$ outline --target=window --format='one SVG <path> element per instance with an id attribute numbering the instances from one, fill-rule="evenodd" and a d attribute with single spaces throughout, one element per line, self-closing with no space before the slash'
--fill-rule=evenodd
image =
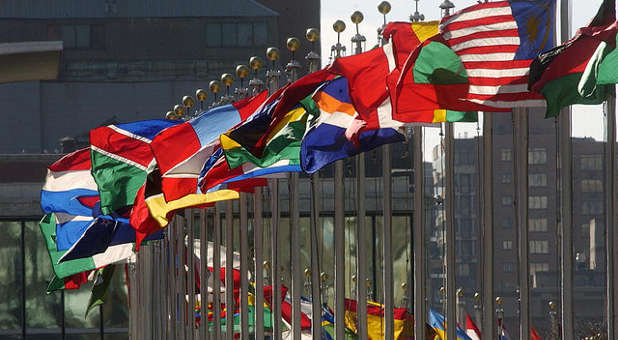
<path id="1" fill-rule="evenodd" d="M 508 184 L 512 183 L 512 175 L 510 174 L 503 174 L 502 177 L 502 181 L 500 181 L 504 184 Z"/>
<path id="2" fill-rule="evenodd" d="M 221 46 L 221 25 L 217 23 L 208 23 L 206 29 L 206 45 L 210 47 L 216 47 Z"/>
<path id="3" fill-rule="evenodd" d="M 238 46 L 245 47 L 254 45 L 253 44 L 253 29 L 252 31 L 253 25 L 250 23 L 239 23 L 238 26 Z"/>
<path id="4" fill-rule="evenodd" d="M 580 159 L 580 164 L 582 169 L 587 170 L 601 170 L 602 168 L 602 159 L 601 155 L 597 154 L 593 154 L 595 155 L 582 155 Z"/>
<path id="5" fill-rule="evenodd" d="M 502 221 L 502 228 L 505 229 L 511 229 L 513 225 L 513 221 L 510 219 L 506 219 Z"/>
<path id="6" fill-rule="evenodd" d="M 503 241 L 503 250 L 511 250 L 513 248 L 513 244 L 512 241 Z"/>
<path id="7" fill-rule="evenodd" d="M 530 187 L 543 187 L 547 186 L 547 175 L 545 174 L 529 174 L 528 179 L 528 183 Z"/>
<path id="8" fill-rule="evenodd" d="M 548 254 L 549 252 L 548 241 L 538 240 L 532 240 L 534 241 L 530 241 L 529 247 L 530 249 L 530 253 L 533 254 Z"/>
<path id="9" fill-rule="evenodd" d="M 548 272 L 549 270 L 549 264 L 547 263 L 530 263 L 530 267 L 529 267 L 531 275 L 537 272 Z"/>
<path id="10" fill-rule="evenodd" d="M 511 149 L 501 149 L 501 160 L 504 161 L 511 161 L 512 159 L 512 153 Z"/>
<path id="11" fill-rule="evenodd" d="M 547 232 L 548 228 L 548 222 L 547 218 L 530 218 L 528 222 L 529 233 L 530 232 Z"/>
<path id="12" fill-rule="evenodd" d="M 514 263 L 510 262 L 507 262 L 503 263 L 503 271 L 506 273 L 512 273 L 514 270 Z"/>
<path id="13" fill-rule="evenodd" d="M 603 206 L 603 201 L 584 201 L 582 205 L 582 213 L 588 215 L 598 215 L 603 214 L 604 209 Z"/>
<path id="14" fill-rule="evenodd" d="M 529 200 L 529 209 L 546 209 L 548 205 L 548 197 L 546 196 L 529 196 L 528 202 Z"/>
<path id="15" fill-rule="evenodd" d="M 502 199 L 502 204 L 503 206 L 507 206 L 512 205 L 513 201 L 511 196 L 503 196 Z"/>
<path id="16" fill-rule="evenodd" d="M 231 23 L 208 23 L 206 26 L 206 46 L 211 47 L 239 47 L 262 46 L 266 45 L 268 40 L 267 24 L 262 22 L 258 23 L 245 22 L 235 23 Z"/>
<path id="17" fill-rule="evenodd" d="M 224 47 L 232 47 L 237 45 L 238 36 L 237 33 L 237 25 L 233 23 L 225 23 L 221 25 L 222 27 L 222 36 L 226 38 L 222 40 L 222 44 L 220 44 Z"/>
<path id="18" fill-rule="evenodd" d="M 267 28 L 266 23 L 254 23 L 253 26 L 254 37 L 254 41 L 255 45 L 260 46 L 266 45 L 268 40 Z"/>
<path id="19" fill-rule="evenodd" d="M 61 37 L 65 48 L 90 48 L 90 25 L 63 25 L 61 29 Z"/>
<path id="20" fill-rule="evenodd" d="M 534 149 L 528 151 L 528 161 L 530 165 L 539 164 L 546 164 L 547 162 L 547 156 L 546 149 L 544 148 L 534 148 Z"/>
<path id="21" fill-rule="evenodd" d="M 458 276 L 470 276 L 470 268 L 469 264 L 461 263 L 456 266 Z"/>
<path id="22" fill-rule="evenodd" d="M 587 179 L 581 181 L 581 188 L 582 192 L 602 192 L 602 184 L 601 180 L 597 180 Z"/>

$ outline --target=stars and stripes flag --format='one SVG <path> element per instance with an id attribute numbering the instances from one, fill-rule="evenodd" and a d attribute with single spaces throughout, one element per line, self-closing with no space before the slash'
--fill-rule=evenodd
<path id="1" fill-rule="evenodd" d="M 440 33 L 446 44 L 459 56 L 468 75 L 469 87 L 467 98 L 461 98 L 474 103 L 501 108 L 528 107 L 545 107 L 544 97 L 539 94 L 528 91 L 527 87 L 530 64 L 538 54 L 553 47 L 553 23 L 555 0 L 542 0 L 540 1 L 501 1 L 482 3 L 464 9 L 450 16 L 443 18 L 440 24 Z"/>

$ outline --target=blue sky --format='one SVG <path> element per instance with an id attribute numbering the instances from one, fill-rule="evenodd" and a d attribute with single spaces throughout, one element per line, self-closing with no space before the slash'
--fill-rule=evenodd
<path id="1" fill-rule="evenodd" d="M 378 0 L 321 0 L 321 39 L 323 55 L 322 59 L 324 64 L 328 64 L 330 48 L 336 41 L 336 34 L 332 29 L 332 24 L 339 18 L 346 23 L 347 27 L 341 36 L 341 40 L 346 46 L 348 53 L 352 50 L 350 39 L 355 32 L 353 25 L 350 20 L 350 16 L 354 11 L 359 10 L 364 14 L 364 20 L 359 27 L 360 33 L 366 36 L 368 49 L 377 43 L 377 30 L 382 24 L 382 15 L 377 11 Z M 574 106 L 573 117 L 573 135 L 578 137 L 589 136 L 598 139 L 603 138 L 602 115 L 602 110 L 600 106 Z M 602 0 L 571 0 L 572 6 L 572 14 L 571 31 L 575 32 L 578 28 L 586 25 L 596 12 Z M 391 0 L 392 11 L 387 15 L 387 21 L 409 21 L 409 17 L 415 10 L 415 0 Z M 420 12 L 425 15 L 426 20 L 438 20 L 440 16 L 439 4 L 444 0 L 419 0 L 418 4 Z M 464 124 L 457 128 L 456 134 L 466 132 L 471 136 L 475 135 L 476 124 Z M 478 2 L 474 0 L 451 0 L 455 5 L 455 12 Z"/>

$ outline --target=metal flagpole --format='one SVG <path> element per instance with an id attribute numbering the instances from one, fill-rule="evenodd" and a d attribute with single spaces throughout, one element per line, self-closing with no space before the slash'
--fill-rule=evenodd
<path id="1" fill-rule="evenodd" d="M 279 198 L 279 179 L 270 179 L 269 183 L 271 195 L 271 262 L 272 262 L 271 269 L 272 296 L 273 334 L 273 339 L 277 340 L 281 338 L 281 289 L 280 270 L 278 258 L 279 236 L 279 223 L 280 219 Z M 269 47 L 266 52 L 267 59 L 271 62 L 271 67 L 266 74 L 269 91 L 272 94 L 279 86 L 280 71 L 276 69 L 276 61 L 279 57 L 279 50 L 275 47 Z"/>
<path id="2" fill-rule="evenodd" d="M 208 279 L 209 275 L 208 266 L 208 248 L 207 225 L 207 209 L 200 209 L 200 268 L 199 272 L 200 282 L 200 331 L 199 335 L 200 339 L 207 340 L 209 339 L 208 319 Z"/>
<path id="3" fill-rule="evenodd" d="M 214 218 L 213 222 L 214 228 L 213 257 L 213 303 L 214 315 L 213 322 L 214 326 L 213 339 L 221 339 L 221 298 L 220 300 L 221 292 L 221 244 L 222 240 L 221 235 L 221 218 L 219 205 L 215 204 L 214 209 Z"/>
<path id="4" fill-rule="evenodd" d="M 264 258 L 263 249 L 263 227 L 262 188 L 258 186 L 254 188 L 253 201 L 253 226 L 254 240 L 253 247 L 254 251 L 255 295 L 255 338 L 260 339 L 264 338 L 264 289 L 263 264 Z M 249 66 L 254 72 L 254 78 L 250 80 L 249 85 L 252 90 L 252 94 L 257 94 L 261 89 L 263 82 L 258 78 L 257 74 L 262 65 L 261 58 L 254 56 L 249 59 Z"/>
<path id="5" fill-rule="evenodd" d="M 516 155 L 515 158 L 517 172 L 513 175 L 517 178 L 516 194 L 516 210 L 518 226 L 519 270 L 519 294 L 520 322 L 520 340 L 528 340 L 530 335 L 530 293 L 529 266 L 528 203 L 528 109 L 513 109 L 514 120 L 516 127 L 516 142 L 513 146 Z"/>
<path id="6" fill-rule="evenodd" d="M 334 204 L 335 212 L 334 235 L 335 273 L 334 287 L 335 291 L 335 301 L 334 305 L 335 319 L 335 339 L 343 339 L 345 335 L 345 283 L 346 279 L 345 274 L 345 216 L 344 167 L 343 160 L 339 160 L 335 162 L 334 183 Z M 345 30 L 345 22 L 338 20 L 333 24 L 333 28 L 337 34 L 338 38 L 337 44 L 332 47 L 335 52 L 335 58 L 340 57 L 344 47 L 340 42 L 340 33 Z"/>
<path id="7" fill-rule="evenodd" d="M 183 338 L 187 338 L 186 329 L 187 304 L 186 300 L 187 274 L 185 268 L 185 238 L 186 234 L 185 229 L 185 218 L 179 217 L 177 221 L 177 240 L 178 246 L 177 250 L 178 262 L 178 275 L 180 276 L 179 283 L 181 283 L 177 286 L 179 298 L 179 332 Z"/>
<path id="8" fill-rule="evenodd" d="M 447 310 L 446 315 L 447 325 L 447 340 L 456 340 L 456 306 L 455 267 L 456 263 L 455 246 L 456 240 L 455 235 L 454 212 L 455 197 L 454 192 L 454 128 L 453 123 L 444 123 L 445 127 L 445 192 L 445 201 L 444 199 L 446 222 L 446 267 L 447 271 L 446 276 L 446 296 Z M 443 12 L 444 16 L 449 15 L 451 9 L 455 7 L 449 0 L 446 0 L 439 6 Z"/>
<path id="9" fill-rule="evenodd" d="M 177 309 L 176 282 L 176 257 L 175 253 L 176 245 L 176 235 L 175 216 L 170 222 L 167 231 L 167 259 L 166 259 L 168 275 L 168 314 L 169 312 L 168 326 L 170 337 L 174 337 L 177 335 L 176 330 L 176 313 Z M 132 289 L 133 294 L 134 289 Z"/>
<path id="10" fill-rule="evenodd" d="M 482 326 L 481 330 L 483 334 L 495 334 L 494 311 L 494 244 L 493 221 L 493 118 L 491 113 L 483 113 L 483 159 L 482 172 L 483 178 L 482 189 L 482 233 L 483 251 L 481 255 L 483 260 L 482 277 L 482 285 L 483 289 L 481 297 L 482 301 Z"/>
<path id="11" fill-rule="evenodd" d="M 228 199 L 225 203 L 225 244 L 226 248 L 225 275 L 225 307 L 226 327 L 225 338 L 228 340 L 232 340 L 234 337 L 234 332 L 233 328 L 234 322 L 234 304 L 235 304 L 233 291 L 234 283 L 233 273 L 234 251 L 234 231 L 233 208 L 233 201 Z"/>
<path id="12" fill-rule="evenodd" d="M 318 251 L 321 240 L 319 236 L 319 197 L 320 193 L 319 186 L 319 173 L 315 172 L 310 178 L 311 194 L 311 228 L 310 233 L 311 255 L 311 285 L 312 307 L 312 315 L 321 315 L 321 310 L 320 271 Z M 312 44 L 312 49 L 305 58 L 309 63 L 309 73 L 316 72 L 319 67 L 320 56 L 312 50 L 319 37 L 319 31 L 315 28 L 309 28 L 306 32 L 306 38 Z M 313 340 L 321 340 L 321 325 L 316 322 L 312 322 L 312 336 Z"/>
<path id="13" fill-rule="evenodd" d="M 606 119 L 607 139 L 605 160 L 606 172 L 606 182 L 608 185 L 606 191 L 606 256 L 607 274 L 607 329 L 608 339 L 613 339 L 616 337 L 617 321 L 618 323 L 616 306 L 617 292 L 616 278 L 617 268 L 616 248 L 618 244 L 617 234 L 614 228 L 617 219 L 616 198 L 617 189 L 616 172 L 616 107 L 615 86 L 611 86 L 612 95 L 608 96 L 606 104 Z"/>
<path id="14" fill-rule="evenodd" d="M 572 212 L 572 153 L 571 130 L 571 112 L 570 107 L 562 109 L 559 119 L 560 163 L 561 175 L 561 222 L 560 226 L 561 240 L 561 277 L 562 285 L 561 290 L 562 340 L 572 340 L 574 332 L 573 297 L 573 255 Z M 561 28 L 561 41 L 566 42 L 570 37 L 571 7 L 571 0 L 561 0 L 560 4 L 561 10 L 560 14 Z"/>
<path id="15" fill-rule="evenodd" d="M 195 319 L 194 315 L 195 301 L 195 279 L 194 256 L 194 226 L 193 209 L 190 208 L 185 210 L 187 218 L 188 234 L 188 248 L 187 252 L 188 276 L 189 281 L 187 284 L 187 292 L 189 295 L 189 303 L 187 315 L 188 317 L 188 323 L 187 330 L 189 334 L 189 339 L 193 339 L 195 336 Z"/>
<path id="16" fill-rule="evenodd" d="M 301 309 L 300 299 L 302 295 L 303 287 L 303 280 L 301 272 L 300 249 L 300 243 L 299 236 L 300 232 L 299 217 L 299 195 L 298 191 L 299 183 L 299 172 L 293 172 L 289 174 L 288 189 L 289 195 L 288 197 L 290 218 L 289 223 L 291 243 L 291 281 L 292 315 L 292 334 L 294 340 L 301 340 Z M 286 72 L 289 76 L 289 81 L 292 82 L 296 81 L 298 77 L 298 72 L 301 66 L 294 56 L 295 52 L 300 46 L 300 40 L 294 36 L 287 39 L 287 47 L 291 54 L 291 59 L 285 68 Z"/>
<path id="17" fill-rule="evenodd" d="M 424 177 L 423 158 L 422 127 L 418 126 L 413 128 L 414 148 L 413 164 L 414 170 L 414 211 L 413 234 L 414 242 L 413 246 L 414 254 L 414 305 L 415 339 L 425 339 L 425 327 L 427 315 L 425 298 L 426 292 L 425 288 L 426 278 L 425 255 L 424 240 L 425 242 L 425 219 L 424 196 Z"/>

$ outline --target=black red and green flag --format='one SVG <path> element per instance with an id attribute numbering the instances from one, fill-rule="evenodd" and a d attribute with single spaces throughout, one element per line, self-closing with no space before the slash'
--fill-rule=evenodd
<path id="1" fill-rule="evenodd" d="M 543 94 L 547 101 L 546 117 L 554 117 L 558 115 L 561 108 L 575 104 L 586 104 L 590 105 L 599 104 L 605 101 L 610 91 L 608 84 L 614 84 L 618 82 L 618 73 L 615 69 L 618 65 L 618 53 L 616 53 L 616 35 L 618 31 L 618 24 L 616 20 L 614 0 L 605 0 L 599 9 L 598 13 L 587 27 L 580 28 L 574 37 L 562 45 L 539 55 L 530 67 L 529 90 Z"/>

